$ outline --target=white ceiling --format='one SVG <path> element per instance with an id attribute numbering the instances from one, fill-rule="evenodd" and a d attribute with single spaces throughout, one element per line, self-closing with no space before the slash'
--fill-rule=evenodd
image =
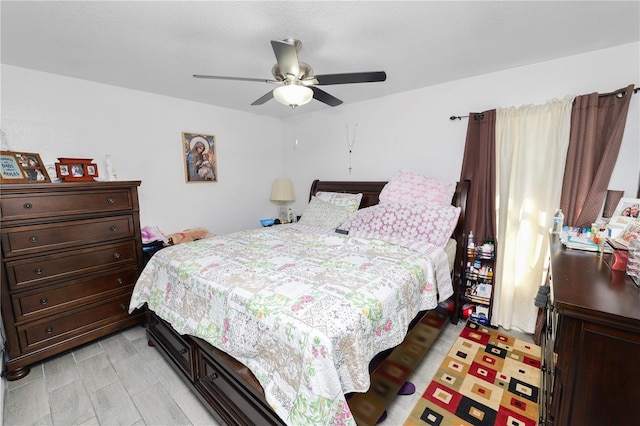
<path id="1" fill-rule="evenodd" d="M 311 65 L 317 75 L 326 74 L 384 70 L 388 76 L 386 82 L 325 86 L 321 87 L 347 104 L 477 75 L 633 42 L 640 40 L 640 1 L 284 1 L 1 1 L 1 63 L 27 68 L 276 117 L 286 117 L 292 114 L 291 109 L 272 100 L 261 106 L 250 106 L 252 102 L 275 87 L 267 83 L 194 79 L 191 74 L 207 74 L 270 79 L 275 58 L 269 41 L 296 37 L 304 43 L 298 59 Z M 315 100 L 299 109 L 300 113 L 332 108 Z"/>

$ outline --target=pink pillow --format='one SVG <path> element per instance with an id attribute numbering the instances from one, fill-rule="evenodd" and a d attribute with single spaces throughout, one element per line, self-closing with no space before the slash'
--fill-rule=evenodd
<path id="1" fill-rule="evenodd" d="M 452 205 L 442 206 L 419 204 L 411 204 L 385 203 L 359 210 L 354 214 L 342 225 L 340 229 L 357 232 L 365 232 L 382 235 L 387 235 L 401 238 L 428 242 L 437 246 L 444 247 L 455 229 L 461 209 Z"/>
<path id="2" fill-rule="evenodd" d="M 455 191 L 456 186 L 456 182 L 444 182 L 407 170 L 401 169 L 384 187 L 381 192 L 379 198 L 380 203 L 402 203 L 425 204 L 450 205 Z"/>

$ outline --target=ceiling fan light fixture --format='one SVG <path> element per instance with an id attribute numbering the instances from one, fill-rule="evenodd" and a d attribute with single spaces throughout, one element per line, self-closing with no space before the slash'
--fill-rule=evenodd
<path id="1" fill-rule="evenodd" d="M 289 106 L 293 108 L 310 102 L 313 97 L 313 91 L 308 87 L 293 83 L 284 85 L 277 88 L 273 91 L 273 95 L 276 101 L 282 104 Z"/>

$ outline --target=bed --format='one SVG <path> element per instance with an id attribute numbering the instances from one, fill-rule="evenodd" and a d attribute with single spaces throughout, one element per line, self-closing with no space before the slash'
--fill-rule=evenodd
<path id="1" fill-rule="evenodd" d="M 150 343 L 158 347 L 213 415 L 225 424 L 355 424 L 346 396 L 367 391 L 370 383 L 370 363 L 377 355 L 399 345 L 416 319 L 433 309 L 445 298 L 458 300 L 464 257 L 464 222 L 468 185 L 466 181 L 457 184 L 451 204 L 460 208 L 452 237 L 457 241 L 450 261 L 443 250 L 428 246 L 419 248 L 360 236 L 316 229 L 303 223 L 270 227 L 206 239 L 161 250 L 150 260 L 137 283 L 130 305 L 131 310 L 148 304 L 148 335 Z M 311 186 L 310 201 L 319 193 L 344 194 L 362 194 L 359 209 L 376 205 L 387 182 L 316 181 Z M 457 323 L 459 310 L 456 302 L 450 320 Z"/>

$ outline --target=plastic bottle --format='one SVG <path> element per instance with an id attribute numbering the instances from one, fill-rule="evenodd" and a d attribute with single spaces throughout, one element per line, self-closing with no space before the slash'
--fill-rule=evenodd
<path id="1" fill-rule="evenodd" d="M 564 224 L 564 215 L 561 209 L 559 208 L 558 208 L 553 218 L 552 234 L 560 234 L 562 231 Z"/>
<path id="2" fill-rule="evenodd" d="M 492 260 L 495 254 L 495 243 L 493 239 L 489 239 L 487 240 L 487 244 L 489 247 L 489 255 Z"/>
<path id="3" fill-rule="evenodd" d="M 475 248 L 473 232 L 471 231 L 469 232 L 467 248 L 467 253 L 468 257 L 474 257 L 475 253 Z"/>

